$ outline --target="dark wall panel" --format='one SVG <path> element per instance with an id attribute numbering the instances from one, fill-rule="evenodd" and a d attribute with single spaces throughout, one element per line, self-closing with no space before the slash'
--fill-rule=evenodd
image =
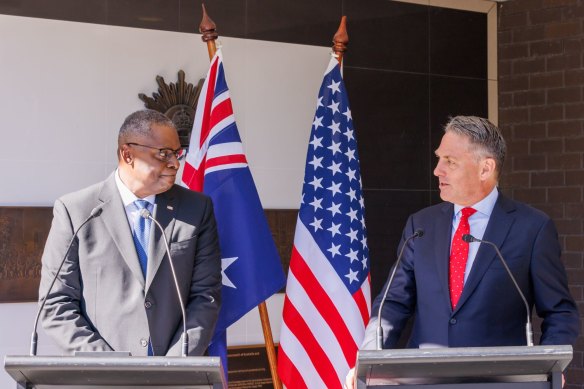
<path id="1" fill-rule="evenodd" d="M 488 86 L 486 79 L 473 79 L 457 77 L 437 76 L 430 76 L 430 110 L 429 115 L 432 128 L 430 144 L 431 143 L 432 156 L 434 151 L 438 146 L 443 133 L 442 128 L 451 116 L 462 115 L 471 115 L 484 117 L 488 117 L 488 104 L 487 100 Z M 433 157 L 432 163 L 436 162 Z"/>
<path id="2" fill-rule="evenodd" d="M 51 19 L 73 21 L 88 23 L 107 24 L 107 0 L 89 0 L 85 1 L 73 0 L 0 0 L 0 14 Z"/>
<path id="3" fill-rule="evenodd" d="M 449 75 L 460 77 L 487 78 L 487 19 L 485 14 L 481 13 L 434 7 L 429 7 L 429 37 L 430 59 L 430 73 L 435 74 Z"/>
<path id="4" fill-rule="evenodd" d="M 107 6 L 107 24 L 111 25 L 132 27 L 149 29 L 175 31 L 179 29 L 179 22 L 180 0 L 110 0 L 106 2 Z"/>
<path id="5" fill-rule="evenodd" d="M 427 73 L 429 64 L 428 39 L 428 7 L 419 5 L 381 0 L 368 1 L 366 7 L 360 0 L 344 0 L 343 14 L 347 15 L 350 41 L 348 54 L 345 59 L 345 66 Z"/>
<path id="6" fill-rule="evenodd" d="M 338 27 L 341 16 L 341 0 L 321 0 L 317 1 L 309 0 L 280 1 L 264 0 L 247 0 L 247 6 L 248 18 L 246 38 L 322 46 L 327 46 L 332 39 L 334 33 Z"/>
<path id="7" fill-rule="evenodd" d="M 374 189 L 415 189 L 429 190 L 429 156 L 428 118 L 429 96 L 428 75 L 391 72 L 387 71 L 368 70 L 346 67 L 344 75 L 358 138 L 359 151 L 364 187 Z"/>
<path id="8" fill-rule="evenodd" d="M 429 190 L 372 190 L 364 189 L 365 213 L 368 237 L 368 244 L 371 262 L 372 297 L 376 296 L 380 292 L 389 272 L 390 268 L 396 260 L 397 252 L 397 243 L 401 238 L 405 222 L 408 216 L 420 209 L 431 205 L 431 195 Z"/>
<path id="9" fill-rule="evenodd" d="M 207 11 L 217 26 L 217 31 L 220 36 L 235 37 L 245 37 L 247 21 L 246 20 L 246 0 L 214 0 L 205 2 Z M 188 1 L 180 0 L 180 10 L 178 31 L 189 33 L 198 33 L 200 24 L 202 17 L 202 9 L 200 1 Z"/>

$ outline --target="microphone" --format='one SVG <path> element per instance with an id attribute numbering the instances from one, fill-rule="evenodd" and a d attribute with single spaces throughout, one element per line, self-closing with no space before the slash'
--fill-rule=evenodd
<path id="1" fill-rule="evenodd" d="M 91 220 L 95 218 L 100 216 L 103 210 L 103 204 L 101 204 L 92 209 L 89 215 L 77 229 L 71 239 L 67 247 L 67 249 L 59 266 L 44 297 L 38 310 L 36 316 L 33 329 L 32 336 L 31 335 L 30 354 L 32 356 L 36 356 L 37 352 L 37 346 L 38 336 L 37 329 L 40 315 L 46 303 L 46 301 L 58 277 L 70 251 L 73 243 L 82 227 L 83 227 Z"/>
<path id="2" fill-rule="evenodd" d="M 183 320 L 182 351 L 182 356 L 184 357 L 188 356 L 188 346 L 189 342 L 186 323 L 186 314 L 185 309 L 180 290 L 177 278 L 173 261 L 171 255 L 167 238 L 165 234 L 164 230 L 157 220 L 153 218 L 149 210 L 145 208 L 140 211 L 140 216 L 145 219 L 151 219 L 160 230 L 165 244 L 166 250 L 168 256 L 174 283 L 179 301 Z"/>
<path id="3" fill-rule="evenodd" d="M 407 238 L 403 244 L 400 251 L 396 262 L 393 267 L 390 277 L 384 292 L 383 297 L 380 303 L 377 319 L 378 320 L 376 329 L 377 343 L 376 341 L 377 350 L 383 350 L 383 329 L 381 325 L 381 315 L 383 306 L 389 290 L 394 278 L 398 266 L 403 255 L 404 250 L 409 241 L 417 237 L 422 237 L 424 234 L 424 230 L 420 228 L 415 230 L 414 234 Z"/>
<path id="4" fill-rule="evenodd" d="M 494 248 L 498 256 L 506 271 L 513 283 L 523 302 L 525 306 L 527 315 L 526 328 L 526 338 L 527 346 L 533 346 L 533 333 L 531 319 L 531 313 L 526 299 L 515 278 L 510 270 L 497 245 L 492 242 L 484 240 L 479 239 L 469 234 L 465 234 L 462 236 L 462 240 L 468 243 L 472 243 L 475 242 L 488 244 Z"/>

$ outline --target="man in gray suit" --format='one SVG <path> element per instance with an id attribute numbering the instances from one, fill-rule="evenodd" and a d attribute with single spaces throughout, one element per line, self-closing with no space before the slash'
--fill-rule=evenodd
<path id="1" fill-rule="evenodd" d="M 151 221 L 140 216 L 141 208 L 146 208 L 162 226 L 168 239 L 186 315 L 186 326 L 190 337 L 188 355 L 203 355 L 212 337 L 220 306 L 221 266 L 217 231 L 211 199 L 174 184 L 182 151 L 176 129 L 172 121 L 156 111 L 144 110 L 128 115 L 120 130 L 118 140 L 118 169 L 104 181 L 77 192 L 66 195 L 54 202 L 54 217 L 42 259 L 42 274 L 39 294 L 41 301 L 46 295 L 47 301 L 41 318 L 45 330 L 66 353 L 77 351 L 130 351 L 134 356 L 157 355 L 180 355 L 183 324 L 180 306 L 161 232 Z M 103 211 L 81 229 L 51 291 L 47 292 L 74 233 L 97 205 Z"/>

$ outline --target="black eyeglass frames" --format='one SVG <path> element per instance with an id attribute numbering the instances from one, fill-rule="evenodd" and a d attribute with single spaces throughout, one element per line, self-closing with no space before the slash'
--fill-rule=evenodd
<path id="1" fill-rule="evenodd" d="M 133 142 L 128 142 L 126 145 L 143 147 L 156 150 L 158 151 L 157 157 L 158 156 L 160 160 L 167 162 L 171 160 L 173 155 L 179 162 L 183 159 L 187 151 L 182 147 L 174 150 L 169 148 L 161 148 L 140 144 Z"/>

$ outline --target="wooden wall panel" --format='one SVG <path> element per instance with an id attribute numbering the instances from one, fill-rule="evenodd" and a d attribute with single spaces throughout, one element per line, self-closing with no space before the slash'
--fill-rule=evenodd
<path id="1" fill-rule="evenodd" d="M 41 268 L 41 257 L 52 219 L 52 207 L 0 207 L 0 303 L 11 302 L 28 302 L 37 300 Z M 297 214 L 298 210 L 266 210 L 265 213 L 286 272 L 288 268 L 292 247 Z"/>
<path id="2" fill-rule="evenodd" d="M 52 218 L 52 207 L 0 207 L 0 302 L 14 302 L 37 301 L 41 267 L 41 257 L 45 242 L 49 231 Z"/>
<path id="3" fill-rule="evenodd" d="M 298 210 L 292 209 L 280 209 L 276 210 L 264 210 L 277 248 L 286 274 L 287 276 L 291 255 L 298 212 Z"/>

